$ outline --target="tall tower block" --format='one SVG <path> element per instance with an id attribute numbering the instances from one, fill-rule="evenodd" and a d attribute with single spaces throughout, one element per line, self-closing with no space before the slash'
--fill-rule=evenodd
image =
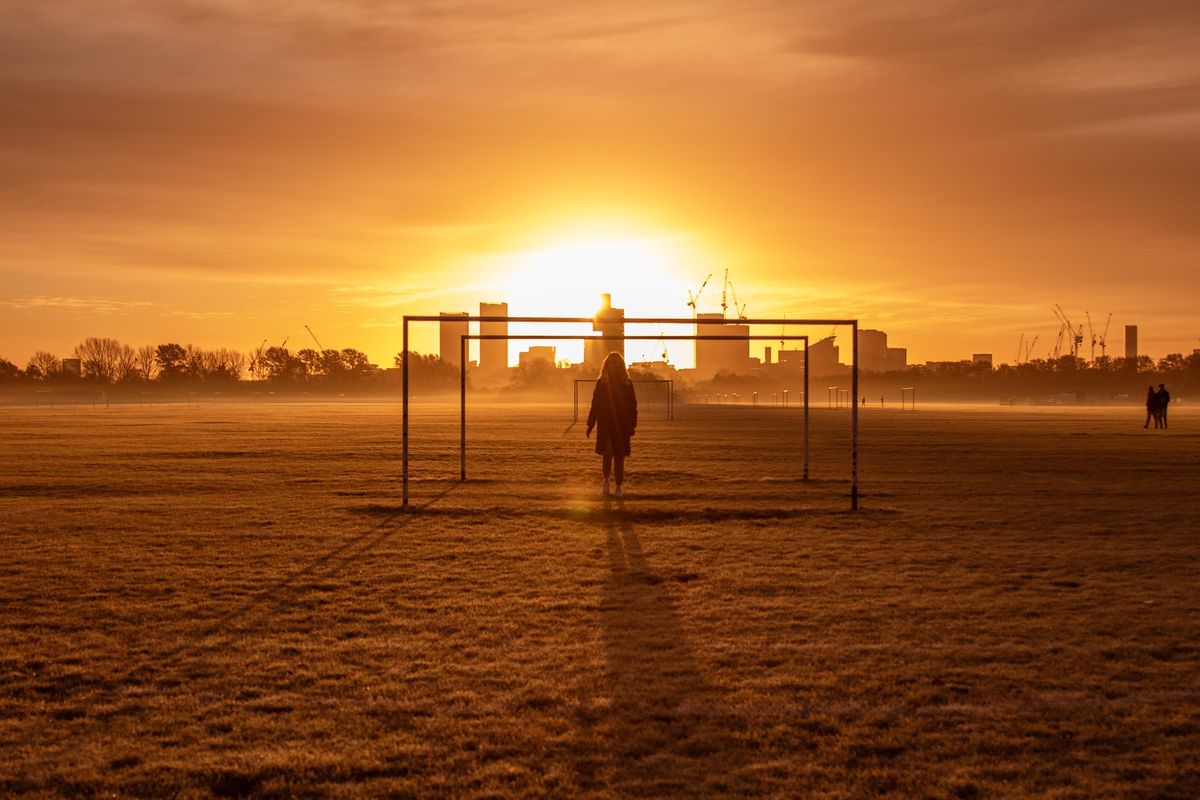
<path id="1" fill-rule="evenodd" d="M 439 326 L 439 354 L 441 359 L 453 365 L 457 368 L 461 368 L 461 348 L 462 336 L 469 334 L 469 325 L 467 321 L 459 318 L 468 316 L 467 312 L 441 312 Z"/>
<path id="2" fill-rule="evenodd" d="M 479 340 L 479 371 L 485 380 L 493 380 L 505 374 L 508 367 L 508 358 L 509 340 Z M 481 302 L 479 308 L 479 316 L 508 316 L 508 303 L 487 303 Z M 508 322 L 481 322 L 479 327 L 480 335 L 506 335 L 508 331 Z"/>
<path id="3" fill-rule="evenodd" d="M 598 370 L 609 353 L 616 351 L 624 358 L 624 309 L 612 307 L 610 293 L 601 294 L 601 307 L 595 316 L 593 322 L 593 330 L 602 334 L 598 338 L 584 340 L 584 362 L 590 368 Z"/>
<path id="4" fill-rule="evenodd" d="M 1137 360 L 1138 355 L 1138 325 L 1125 325 L 1124 330 L 1125 358 Z"/>

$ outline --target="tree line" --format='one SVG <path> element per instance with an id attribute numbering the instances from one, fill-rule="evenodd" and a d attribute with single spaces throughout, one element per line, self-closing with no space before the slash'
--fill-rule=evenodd
<path id="1" fill-rule="evenodd" d="M 377 371 L 363 352 L 351 348 L 322 350 L 304 349 L 293 352 L 284 347 L 262 347 L 246 353 L 228 348 L 206 349 L 190 344 L 168 343 L 135 347 L 112 338 L 89 337 L 74 347 L 70 356 L 63 357 L 47 351 L 36 351 L 23 369 L 7 359 L 0 358 L 0 382 L 60 382 L 76 379 L 107 385 L 160 382 L 231 383 L 245 379 L 270 381 L 280 383 L 316 382 L 343 383 L 365 378 Z M 78 372 L 65 369 L 64 358 L 78 360 Z"/>
<path id="2" fill-rule="evenodd" d="M 292 351 L 282 346 L 262 347 L 246 352 L 223 348 L 208 350 L 189 344 L 168 343 L 135 347 L 111 338 L 89 337 L 75 347 L 70 357 L 78 360 L 79 374 L 64 372 L 62 357 L 46 351 L 35 352 L 24 368 L 0 357 L 0 384 L 63 383 L 78 380 L 104 385 L 149 384 L 232 384 L 249 379 L 282 387 L 391 388 L 400 378 L 371 364 L 365 353 L 354 348 Z M 1092 397 L 1143 394 L 1146 383 L 1166 382 L 1184 391 L 1200 390 L 1200 355 L 1170 354 L 1156 361 L 1144 356 L 1134 359 L 1100 357 L 1093 362 L 1071 356 L 995 367 L 970 361 L 916 365 L 899 372 L 863 374 L 864 394 L 898 391 L 900 386 L 920 386 L 925 397 L 976 399 L 1043 397 L 1078 391 Z M 541 361 L 511 369 L 505 393 L 568 393 L 573 379 L 595 377 L 584 367 L 559 368 Z M 459 368 L 437 356 L 411 352 L 409 377 L 414 388 L 428 394 L 456 393 L 460 382 Z M 720 374 L 691 388 L 724 392 L 778 391 L 782 387 L 796 389 L 794 377 Z M 395 367 L 403 365 L 404 355 L 398 352 L 392 360 Z M 684 381 L 677 382 L 676 389 L 688 389 Z"/>

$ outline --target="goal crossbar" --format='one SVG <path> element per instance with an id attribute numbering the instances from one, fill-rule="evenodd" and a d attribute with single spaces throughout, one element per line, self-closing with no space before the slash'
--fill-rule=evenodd
<path id="1" fill-rule="evenodd" d="M 585 335 L 539 334 L 468 334 L 461 336 L 460 399 L 460 479 L 465 480 L 466 360 L 465 354 L 469 340 L 626 340 L 728 340 L 747 341 L 804 340 L 806 355 L 809 337 L 805 335 L 766 335 L 678 334 L 598 336 L 594 333 Z M 623 324 L 696 325 L 742 325 L 847 326 L 851 328 L 852 350 L 851 378 L 853 395 L 857 398 L 859 381 L 858 336 L 858 319 L 753 318 L 731 319 L 659 317 L 623 318 Z M 410 323 L 444 322 L 447 318 L 433 315 L 405 315 L 402 321 L 402 508 L 409 509 L 409 343 Z M 594 317 L 555 317 L 488 315 L 464 315 L 451 318 L 456 322 L 469 322 L 575 324 L 593 324 Z M 858 403 L 851 406 L 850 509 L 855 512 L 858 508 Z M 804 371 L 804 425 L 805 437 L 804 478 L 808 479 L 808 413 L 809 407 L 808 372 L 809 360 L 806 356 Z"/>

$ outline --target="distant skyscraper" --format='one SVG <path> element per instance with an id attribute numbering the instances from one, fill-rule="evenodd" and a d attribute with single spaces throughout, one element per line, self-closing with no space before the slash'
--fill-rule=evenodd
<path id="1" fill-rule="evenodd" d="M 882 331 L 870 329 L 858 330 L 858 357 L 860 371 L 883 372 L 887 370 L 887 334 Z"/>
<path id="2" fill-rule="evenodd" d="M 1138 325 L 1126 325 L 1124 328 L 1125 358 L 1136 360 L 1138 356 Z"/>
<path id="3" fill-rule="evenodd" d="M 484 381 L 494 380 L 504 375 L 508 367 L 508 340 L 499 339 L 495 340 L 479 340 L 479 372 Z M 487 303 L 481 302 L 479 308 L 479 316 L 508 316 L 508 303 Z M 508 331 L 508 322 L 480 322 L 479 329 L 481 335 L 506 335 Z"/>
<path id="4" fill-rule="evenodd" d="M 539 361 L 543 362 L 552 367 L 556 364 L 556 346 L 531 346 L 525 351 L 519 353 L 518 360 L 519 366 L 524 367 L 528 367 Z"/>
<path id="5" fill-rule="evenodd" d="M 601 307 L 594 318 L 593 329 L 602 336 L 584 341 L 584 363 L 590 368 L 598 370 L 609 353 L 614 351 L 620 353 L 624 358 L 624 309 L 613 308 L 611 304 L 611 294 L 606 293 L 601 295 Z"/>
<path id="6" fill-rule="evenodd" d="M 840 349 L 835 343 L 835 336 L 830 336 L 809 345 L 808 354 L 810 359 L 809 370 L 810 378 L 827 376 L 837 374 L 840 363 Z"/>
<path id="7" fill-rule="evenodd" d="M 439 354 L 442 360 L 452 364 L 457 368 L 461 368 L 461 350 L 462 336 L 469 334 L 469 323 L 465 320 L 461 320 L 456 318 L 468 316 L 467 312 L 440 312 L 439 333 L 440 343 Z"/>
<path id="8" fill-rule="evenodd" d="M 706 341 L 704 337 L 727 336 L 750 336 L 750 330 L 748 325 L 728 323 L 726 324 L 698 324 L 696 334 L 702 338 L 695 339 L 695 364 L 698 378 L 702 380 L 711 378 L 719 372 L 728 372 L 736 374 L 746 374 L 750 371 L 749 340 L 731 340 L 725 339 Z M 697 319 L 725 320 L 724 315 L 717 313 L 697 314 Z"/>
<path id="9" fill-rule="evenodd" d="M 888 347 L 886 355 L 886 367 L 887 371 L 893 371 L 906 370 L 908 366 L 907 361 L 907 348 L 892 347 Z"/>

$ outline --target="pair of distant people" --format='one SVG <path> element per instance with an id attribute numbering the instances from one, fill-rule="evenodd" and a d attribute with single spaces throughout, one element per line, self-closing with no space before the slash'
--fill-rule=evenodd
<path id="1" fill-rule="evenodd" d="M 1157 391 L 1152 384 L 1148 389 L 1146 404 L 1147 417 L 1143 427 L 1148 429 L 1152 420 L 1156 429 L 1168 427 L 1168 412 L 1170 400 L 1170 395 L 1164 384 L 1159 384 Z"/>

